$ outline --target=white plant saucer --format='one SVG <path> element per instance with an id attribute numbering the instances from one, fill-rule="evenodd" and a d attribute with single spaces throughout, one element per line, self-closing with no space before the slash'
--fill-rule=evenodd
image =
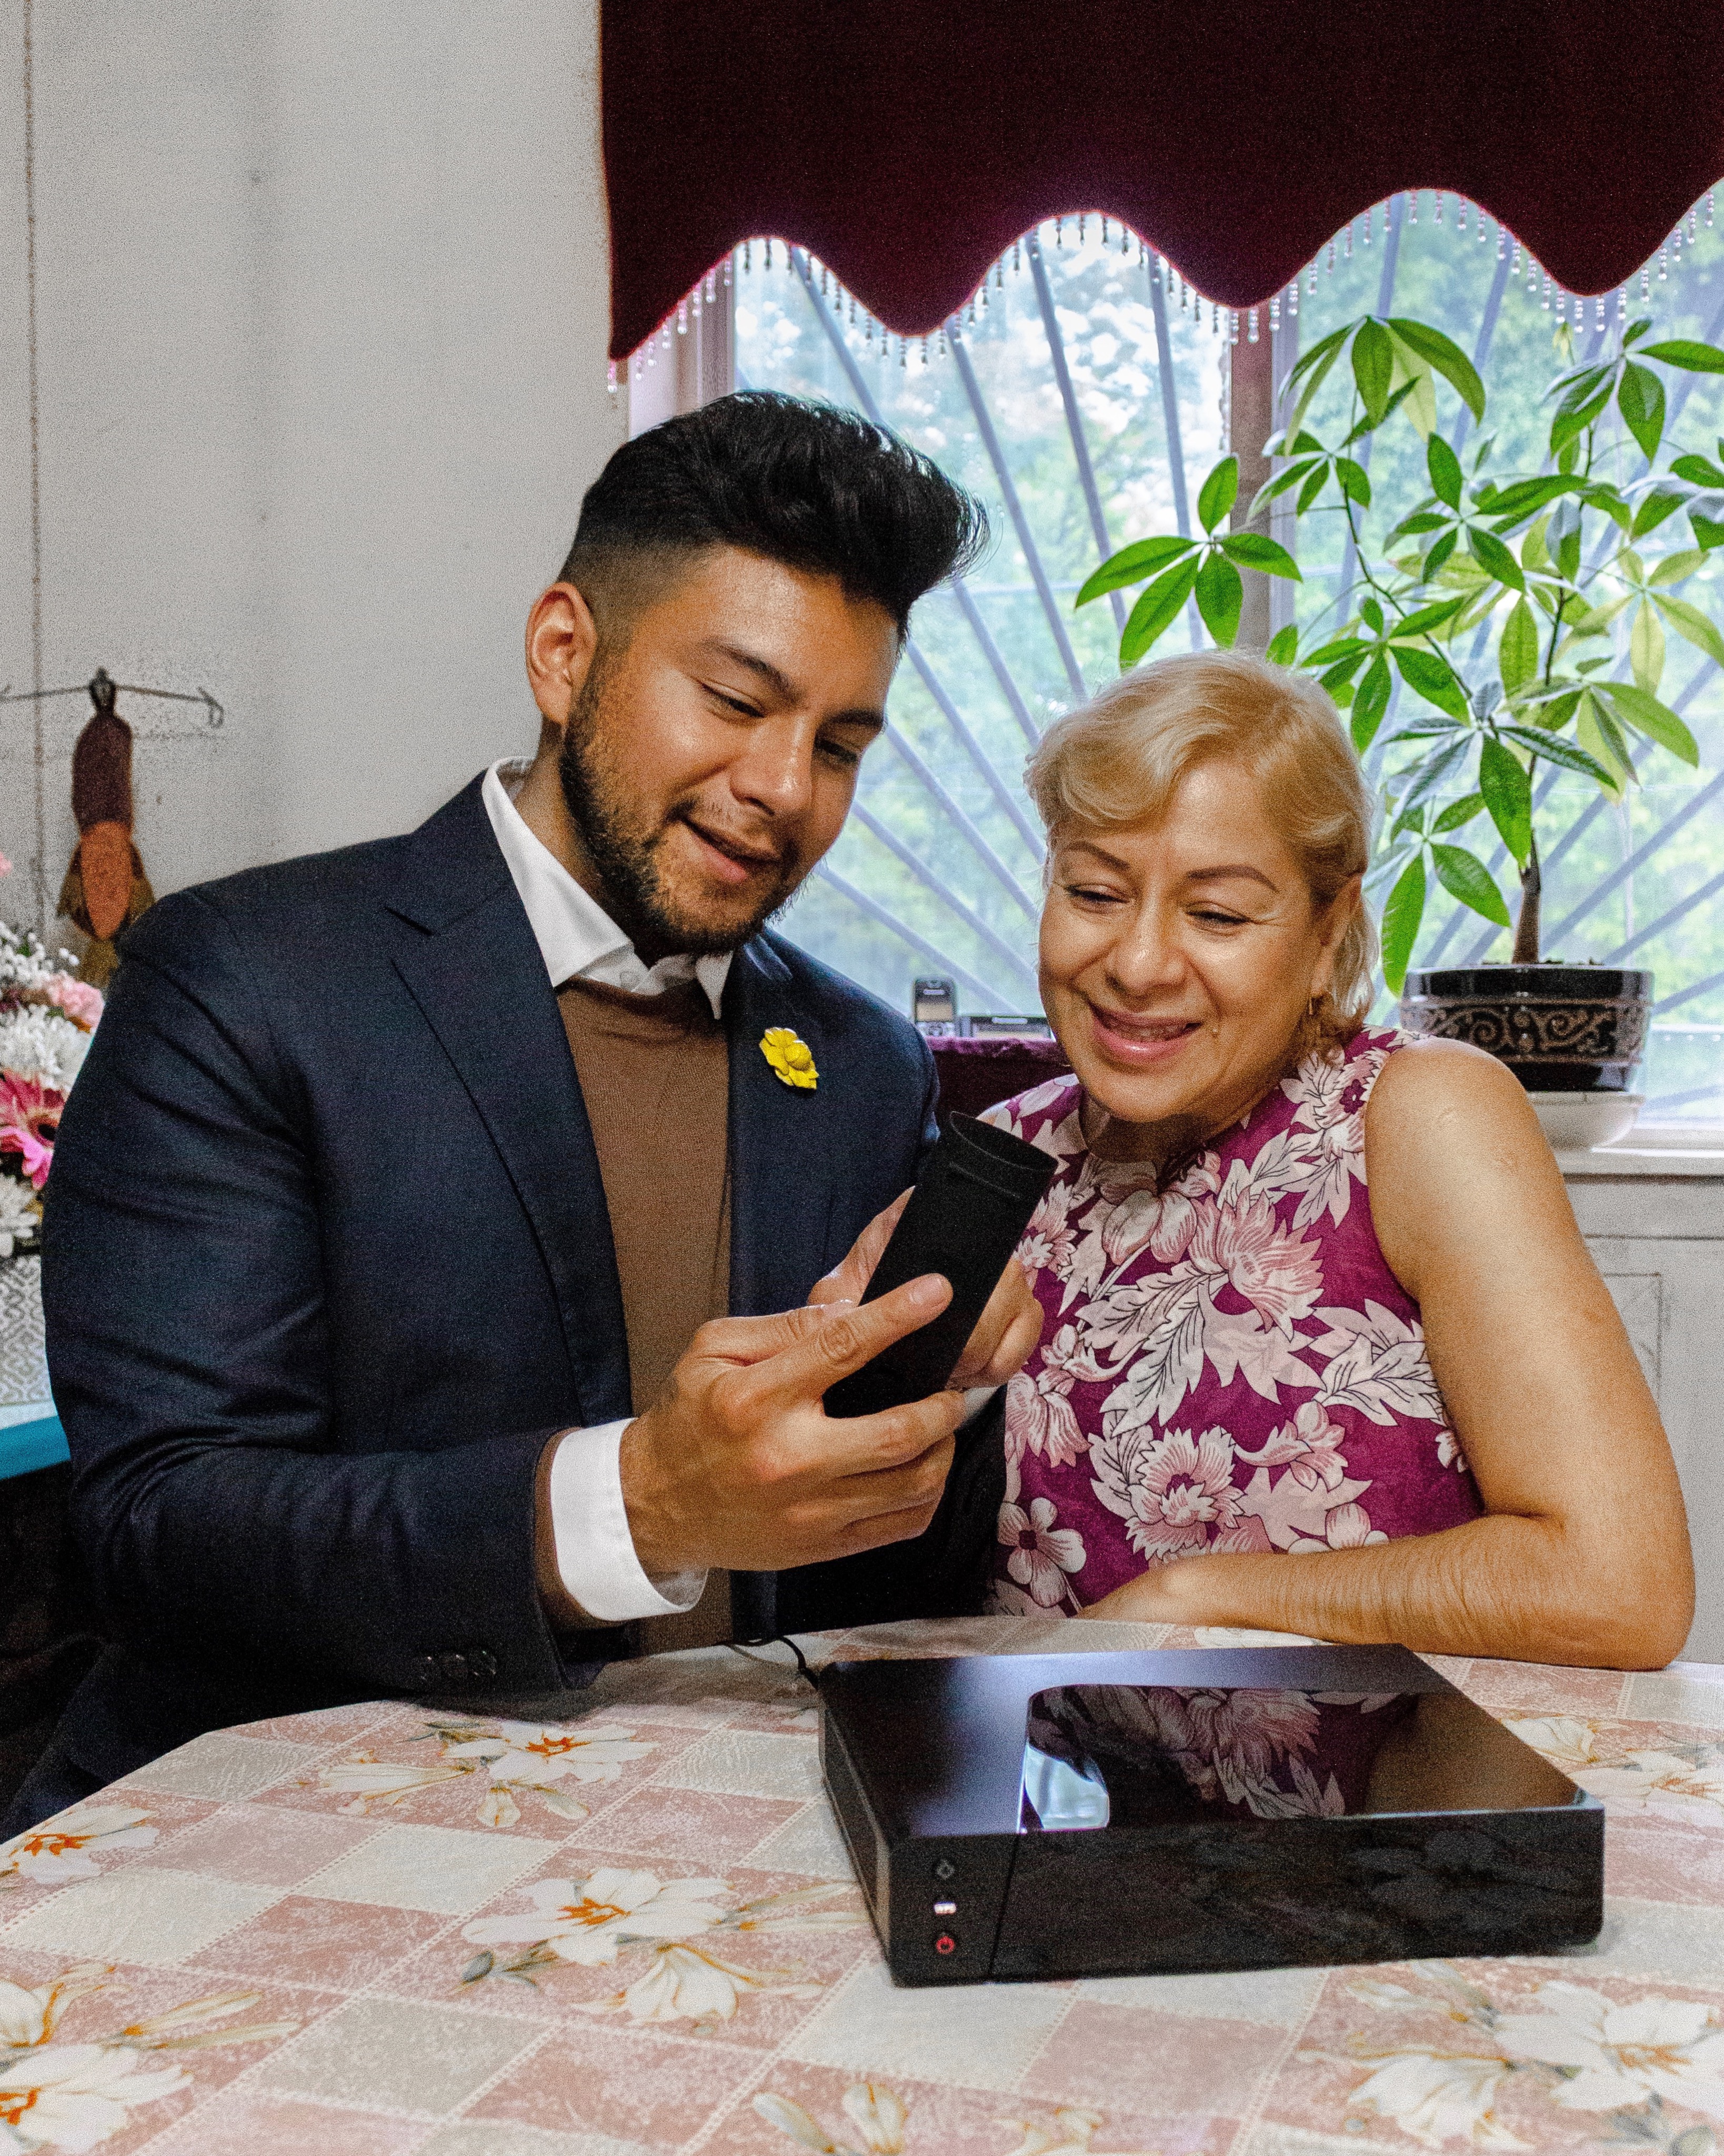
<path id="1" fill-rule="evenodd" d="M 1645 1096 L 1612 1091 L 1532 1091 L 1528 1095 L 1553 1151 L 1587 1151 L 1609 1145 L 1626 1136 L 1634 1127 Z"/>

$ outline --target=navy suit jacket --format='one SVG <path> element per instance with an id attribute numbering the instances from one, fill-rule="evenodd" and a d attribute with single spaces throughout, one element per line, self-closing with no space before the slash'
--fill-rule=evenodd
<path id="1" fill-rule="evenodd" d="M 540 1692 L 587 1679 L 618 1635 L 552 1631 L 534 1590 L 535 1471 L 551 1434 L 632 1413 L 622 1302 L 597 1155 L 554 994 L 475 783 L 412 834 L 252 871 L 163 900 L 138 922 L 60 1131 L 46 1212 L 44 1284 L 54 1394 L 73 1452 L 73 1537 L 100 1623 L 116 1643 L 68 1709 L 60 1743 L 78 1766 L 107 1779 L 207 1728 L 343 1698 L 416 1692 Z M 739 949 L 726 989 L 733 1194 L 731 1306 L 741 1315 L 792 1307 L 913 1175 L 935 1129 L 932 1059 L 916 1030 L 866 993 L 773 934 Z M 998 1430 L 985 1419 L 970 1435 L 931 1530 L 885 1552 L 740 1582 L 746 1630 L 762 1633 L 977 1607 L 1000 1480 Z M 784 1086 L 757 1048 L 772 1025 L 793 1027 L 813 1051 L 817 1089 Z"/>

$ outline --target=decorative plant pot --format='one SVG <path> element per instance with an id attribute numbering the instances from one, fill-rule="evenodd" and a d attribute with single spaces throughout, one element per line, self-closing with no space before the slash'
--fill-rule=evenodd
<path id="1" fill-rule="evenodd" d="M 1401 1001 L 1402 1024 L 1408 1032 L 1466 1041 L 1505 1061 L 1530 1093 L 1627 1093 L 1646 1040 L 1654 983 L 1651 972 L 1552 963 L 1532 966 L 1501 964 L 1451 969 L 1408 970 Z"/>
<path id="2" fill-rule="evenodd" d="M 0 1260 L 0 1408 L 48 1400 L 49 1390 L 41 1289 L 41 1260 L 39 1255 L 15 1255 Z"/>

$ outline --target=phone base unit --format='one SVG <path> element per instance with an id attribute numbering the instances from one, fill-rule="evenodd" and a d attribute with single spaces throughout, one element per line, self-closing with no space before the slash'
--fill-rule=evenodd
<path id="1" fill-rule="evenodd" d="M 1397 1647 L 1307 1647 L 835 1663 L 822 1673 L 822 1766 L 827 1788 L 894 1978 L 906 1985 L 1550 1953 L 1590 1943 L 1602 1928 L 1603 1809 L 1412 1653 Z"/>

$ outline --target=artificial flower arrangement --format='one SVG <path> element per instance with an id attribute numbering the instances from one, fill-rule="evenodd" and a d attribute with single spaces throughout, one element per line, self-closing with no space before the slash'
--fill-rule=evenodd
<path id="1" fill-rule="evenodd" d="M 0 1260 L 33 1252 L 38 1247 L 43 1202 L 59 1117 L 104 1007 L 100 991 L 74 977 L 74 959 L 63 951 L 59 966 L 51 963 L 39 939 L 33 932 L 15 931 L 0 921 Z M 10 866 L 0 855 L 0 875 Z"/>

